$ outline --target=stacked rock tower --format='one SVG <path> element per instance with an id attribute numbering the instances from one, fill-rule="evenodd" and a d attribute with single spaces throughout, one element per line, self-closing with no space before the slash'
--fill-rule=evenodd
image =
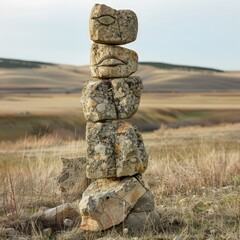
<path id="1" fill-rule="evenodd" d="M 125 121 L 127 119 L 134 115 L 138 108 L 143 87 L 140 77 L 131 75 L 138 70 L 138 57 L 137 53 L 129 49 L 118 46 L 132 42 L 136 39 L 138 28 L 137 17 L 135 13 L 129 10 L 115 10 L 105 5 L 99 4 L 95 4 L 92 10 L 90 18 L 90 37 L 93 42 L 91 50 L 91 70 L 92 80 L 88 81 L 83 88 L 81 101 L 83 105 L 84 114 L 87 121 L 86 138 L 88 146 L 87 149 L 87 163 L 86 174 L 89 179 L 95 180 L 84 192 L 79 205 L 82 220 L 80 229 L 88 231 L 100 231 L 108 229 L 121 223 L 131 230 L 136 231 L 136 228 L 142 229 L 147 224 L 153 225 L 159 221 L 159 217 L 155 211 L 153 196 L 146 186 L 142 178 L 141 174 L 145 172 L 148 162 L 148 157 L 146 153 L 142 137 L 137 127 Z"/>

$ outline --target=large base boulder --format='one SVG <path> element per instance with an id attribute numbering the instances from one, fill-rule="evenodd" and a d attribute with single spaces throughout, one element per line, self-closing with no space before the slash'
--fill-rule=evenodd
<path id="1" fill-rule="evenodd" d="M 127 177 L 122 180 L 118 178 L 106 179 L 98 179 L 88 187 L 84 193 L 79 205 L 80 211 L 82 217 L 81 228 L 82 230 L 95 231 L 100 231 L 108 229 L 123 222 L 130 212 L 134 207 L 137 202 L 146 192 L 146 188 L 134 177 Z"/>

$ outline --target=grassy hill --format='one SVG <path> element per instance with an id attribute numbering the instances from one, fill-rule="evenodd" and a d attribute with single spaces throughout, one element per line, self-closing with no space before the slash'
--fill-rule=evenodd
<path id="1" fill-rule="evenodd" d="M 191 66 L 180 65 L 172 64 L 157 62 L 140 62 L 141 65 L 146 65 L 156 67 L 161 69 L 174 70 L 172 69 L 177 70 L 178 68 L 178 70 L 195 71 L 205 71 L 220 72 L 224 72 L 224 71 L 216 69 L 210 68 L 199 67 Z"/>
<path id="2" fill-rule="evenodd" d="M 83 85 L 90 78 L 90 71 L 88 66 L 76 66 L 57 64 L 37 62 L 17 60 L 7 59 L 0 58 L 0 93 L 69 93 L 80 92 Z M 141 76 L 143 80 L 146 92 L 233 92 L 240 91 L 240 72 L 224 72 L 219 70 L 206 68 L 195 67 L 148 62 L 139 63 L 139 70 L 135 75 Z"/>
<path id="3" fill-rule="evenodd" d="M 45 65 L 48 66 L 55 66 L 56 64 L 40 62 L 33 61 L 29 61 L 10 59 L 0 58 L 0 68 L 32 68 L 39 68 Z"/>
<path id="4" fill-rule="evenodd" d="M 79 67 L 75 66 L 7 59 L 0 59 L 0 141 L 5 140 L 13 140 L 25 137 L 29 135 L 41 136 L 47 134 L 55 134 L 65 138 L 69 136 L 74 137 L 84 136 L 85 122 L 80 102 L 80 93 L 83 85 L 87 80 L 91 79 L 90 74 L 89 66 L 83 66 Z M 144 84 L 144 92 L 138 112 L 129 120 L 138 126 L 141 131 L 149 131 L 160 128 L 163 124 L 170 127 L 176 127 L 192 125 L 209 125 L 223 123 L 231 123 L 240 122 L 240 72 L 223 72 L 218 70 L 212 69 L 173 65 L 160 63 L 140 63 L 137 75 L 141 76 Z"/>

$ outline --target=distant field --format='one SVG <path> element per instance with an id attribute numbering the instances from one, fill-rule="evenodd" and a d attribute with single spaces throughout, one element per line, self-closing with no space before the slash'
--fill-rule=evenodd
<path id="1" fill-rule="evenodd" d="M 18 95 L 1 95 L 0 100 L 0 140 L 12 140 L 24 137 L 28 135 L 37 135 L 41 136 L 47 134 L 57 134 L 63 137 L 72 137 L 76 138 L 84 136 L 86 122 L 84 118 L 80 102 L 81 94 L 24 94 Z M 147 131 L 157 129 L 164 124 L 172 127 L 176 127 L 190 125 L 212 125 L 226 122 L 231 123 L 240 122 L 240 93 L 230 94 L 203 94 L 193 93 L 189 94 L 177 93 L 173 94 L 161 93 L 145 93 L 142 98 L 139 110 L 130 121 L 137 125 L 143 131 Z"/>
<path id="2" fill-rule="evenodd" d="M 85 82 L 91 79 L 90 74 L 89 66 L 81 66 L 81 67 L 66 65 L 9 59 L 0 59 L 0 140 L 13 140 L 30 135 L 40 136 L 48 134 L 57 134 L 64 138 L 69 137 L 79 138 L 84 136 L 85 126 L 85 121 L 80 103 L 81 90 Z M 139 70 L 135 75 L 141 76 L 144 84 L 144 92 L 139 110 L 129 121 L 133 122 L 143 131 L 148 131 L 157 129 L 164 124 L 168 126 L 175 127 L 190 125 L 210 125 L 225 122 L 229 123 L 240 122 L 240 72 L 225 72 L 220 70 L 214 69 L 149 62 L 146 62 L 139 65 Z"/>
<path id="3" fill-rule="evenodd" d="M 90 74 L 89 66 L 76 66 L 35 62 L 7 59 L 0 59 L 0 93 L 53 93 L 80 93 L 83 85 L 86 81 L 91 79 Z M 139 70 L 134 74 L 141 76 L 144 86 L 146 92 L 165 92 L 169 93 L 176 92 L 233 92 L 240 91 L 240 72 L 224 72 L 219 70 L 197 67 L 193 67 L 160 63 L 145 62 L 139 65 Z"/>

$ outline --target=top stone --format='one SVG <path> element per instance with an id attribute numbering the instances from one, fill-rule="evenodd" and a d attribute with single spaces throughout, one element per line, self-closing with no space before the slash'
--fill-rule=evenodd
<path id="1" fill-rule="evenodd" d="M 90 36 L 91 40 L 97 43 L 108 44 L 113 44 L 117 45 L 126 44 L 135 41 L 137 36 L 138 28 L 138 22 L 136 14 L 130 10 L 116 10 L 103 4 L 95 4 L 92 10 L 90 18 Z"/>

